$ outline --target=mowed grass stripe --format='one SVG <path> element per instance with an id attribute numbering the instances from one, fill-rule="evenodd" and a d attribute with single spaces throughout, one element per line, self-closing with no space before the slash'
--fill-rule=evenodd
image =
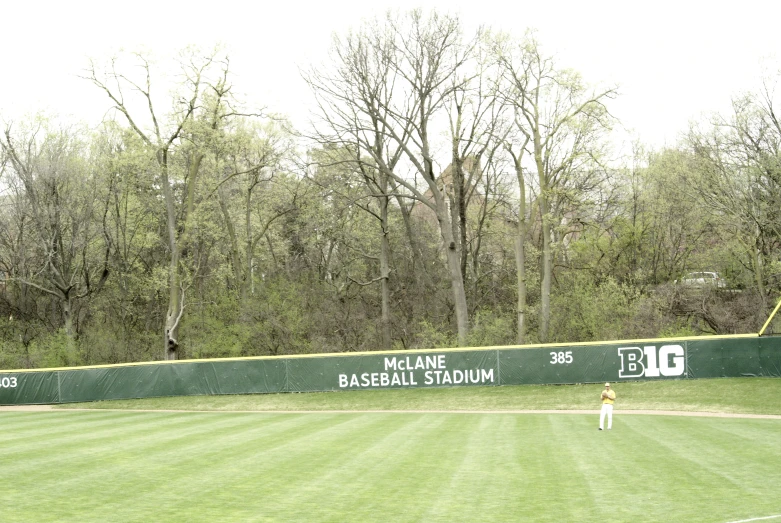
<path id="1" fill-rule="evenodd" d="M 386 511 L 393 500 L 402 501 L 406 495 L 406 501 L 414 501 L 407 495 L 405 482 L 396 481 L 398 471 L 413 468 L 409 460 L 418 457 L 418 445 L 421 439 L 425 441 L 430 430 L 445 429 L 442 418 L 427 419 L 422 415 L 374 414 L 361 417 L 371 420 L 371 424 L 363 426 L 358 432 L 350 430 L 340 435 L 337 441 L 328 442 L 327 446 L 313 441 L 310 447 L 319 449 L 320 458 L 313 457 L 320 468 L 303 470 L 297 477 L 291 479 L 295 488 L 290 491 L 283 489 L 275 490 L 273 499 L 282 510 L 269 513 L 277 520 L 300 520 L 311 518 L 316 521 L 328 520 L 341 512 L 348 514 L 350 520 L 368 520 Z"/>
<path id="2" fill-rule="evenodd" d="M 76 456 L 67 468 L 72 480 L 53 485 L 36 478 L 25 490 L 38 487 L 45 498 L 6 499 L 23 521 L 28 519 L 19 504 L 39 502 L 66 517 L 85 510 L 91 516 L 80 520 L 107 521 L 121 514 L 120 521 L 148 520 L 152 507 L 156 519 L 175 522 L 185 513 L 189 521 L 229 520 L 292 521 L 304 519 L 340 521 L 346 512 L 350 521 L 373 520 L 379 512 L 412 521 L 461 518 L 468 514 L 483 514 L 490 506 L 463 505 L 471 493 L 486 489 L 485 480 L 495 476 L 486 466 L 499 461 L 494 444 L 487 447 L 494 460 L 483 464 L 481 458 L 459 459 L 464 452 L 479 452 L 478 434 L 498 432 L 484 421 L 497 419 L 491 415 L 484 416 L 481 425 L 463 424 L 460 415 L 357 415 L 277 416 L 272 418 L 307 420 L 306 439 L 295 439 L 286 434 L 277 440 L 265 433 L 256 434 L 258 427 L 247 429 L 236 442 L 221 430 L 220 418 L 262 419 L 270 416 L 248 415 L 190 415 L 199 426 L 206 417 L 211 435 L 200 449 L 192 431 L 185 447 L 165 454 L 165 438 L 152 450 L 145 444 L 140 454 L 125 440 L 125 450 L 117 455 L 115 448 L 100 449 L 94 436 L 89 439 L 93 455 L 112 458 L 88 462 Z M 455 469 L 462 469 L 460 481 L 451 482 Z M 134 480 L 144 485 L 140 491 L 131 489 Z M 152 441 L 160 434 L 150 433 L 143 439 Z M 180 497 L 164 495 L 173 491 L 187 494 Z M 473 475 L 482 481 L 473 483 L 467 479 Z M 76 477 L 83 483 L 81 489 L 74 481 Z M 298 432 L 298 427 L 291 426 L 290 433 Z M 197 493 L 197 502 L 188 492 Z M 188 480 L 176 482 L 183 475 Z"/>
<path id="3" fill-rule="evenodd" d="M 152 416 L 136 414 L 129 415 L 117 412 L 105 414 L 85 412 L 78 416 L 49 414 L 53 429 L 19 432 L 24 441 L 16 447 L 17 456 L 6 453 L 5 458 L 13 458 L 17 461 L 25 460 L 30 467 L 39 464 L 38 460 L 45 460 L 51 465 L 60 462 L 72 464 L 93 458 L 95 453 L 102 449 L 108 449 L 99 456 L 104 459 L 114 453 L 120 453 L 139 447 L 156 448 L 177 440 L 190 437 L 195 432 L 206 430 L 213 430 L 214 426 L 205 429 L 198 426 L 197 417 L 189 416 L 156 414 Z M 54 456 L 46 456 L 41 454 L 39 449 L 48 447 L 55 444 L 59 453 Z M 9 446 L 10 441 L 4 441 L 4 446 Z M 5 440 L 0 435 L 0 441 Z"/>
<path id="4" fill-rule="evenodd" d="M 372 471 L 377 461 L 386 458 L 373 450 L 383 446 L 383 441 L 398 435 L 396 426 L 388 423 L 386 415 L 366 416 L 340 415 L 309 417 L 308 435 L 288 444 L 265 450 L 253 469 L 245 469 L 244 478 L 232 489 L 220 489 L 208 497 L 206 513 L 219 520 L 228 505 L 240 503 L 250 497 L 255 500 L 241 515 L 242 520 L 316 520 L 334 504 L 340 506 L 354 497 L 361 497 L 361 482 L 354 482 L 349 489 L 343 489 L 345 481 L 362 472 L 367 484 L 371 485 Z M 226 477 L 234 473 L 234 468 L 227 463 L 223 470 Z M 351 475 L 345 476 L 344 470 L 351 470 Z"/>
<path id="5" fill-rule="evenodd" d="M 92 433 L 87 439 L 90 450 L 72 455 L 67 467 L 70 475 L 63 479 L 50 478 L 57 486 L 36 481 L 39 491 L 46 494 L 45 504 L 59 506 L 66 513 L 73 506 L 88 508 L 94 521 L 109 520 L 122 508 L 126 513 L 120 520 L 148 520 L 150 507 L 139 503 L 133 498 L 132 482 L 144 483 L 143 497 L 162 496 L 161 504 L 153 504 L 155 517 L 173 521 L 191 509 L 193 502 L 187 491 L 199 492 L 197 520 L 219 520 L 225 516 L 225 506 L 242 507 L 249 500 L 268 500 L 275 487 L 283 486 L 279 501 L 283 507 L 289 496 L 288 486 L 303 483 L 298 492 L 306 492 L 306 481 L 322 476 L 331 466 L 329 461 L 338 457 L 338 440 L 346 440 L 344 435 L 364 432 L 364 425 L 382 423 L 380 419 L 369 417 L 358 420 L 347 416 L 323 415 L 316 419 L 306 415 L 274 416 L 215 414 L 150 414 L 155 418 L 176 416 L 192 419 L 189 427 L 177 426 L 173 434 L 168 423 L 161 423 L 161 430 L 147 433 L 141 439 L 123 438 L 117 442 L 114 433 L 104 438 L 106 445 L 100 447 L 101 436 Z M 78 496 L 75 481 L 100 486 L 99 490 L 86 489 Z M 250 502 L 252 515 L 264 512 Z M 268 430 L 283 424 L 287 430 Z M 317 463 L 319 457 L 326 457 L 326 463 Z M 352 450 L 342 447 L 341 453 L 346 454 Z M 187 477 L 185 482 L 177 481 L 180 477 Z M 131 494 L 131 499 L 125 499 L 125 493 Z M 62 451 L 70 451 L 69 443 Z M 17 506 L 18 499 L 10 502 Z"/>
<path id="6" fill-rule="evenodd" d="M 719 521 L 719 515 L 702 506 L 703 493 L 706 499 L 717 498 L 720 490 L 735 488 L 730 482 L 709 474 L 699 465 L 693 465 L 692 456 L 670 449 L 667 440 L 681 438 L 692 447 L 694 453 L 712 456 L 713 450 L 704 440 L 701 444 L 694 443 L 702 439 L 703 433 L 696 421 L 685 418 L 682 426 L 677 418 L 630 417 L 626 416 L 614 431 L 606 432 L 601 454 L 603 458 L 593 476 L 595 484 L 593 488 L 601 492 L 603 505 L 613 507 L 613 514 L 621 521 L 629 521 L 641 514 L 667 513 L 672 521 Z M 615 500 L 623 500 L 618 505 Z"/>
<path id="7" fill-rule="evenodd" d="M 150 509 L 160 512 L 156 507 L 137 503 L 139 495 L 157 497 L 174 507 L 180 502 L 187 482 L 198 482 L 192 471 L 208 471 L 211 462 L 221 463 L 232 460 L 231 453 L 253 438 L 253 431 L 262 435 L 258 448 L 288 445 L 296 436 L 297 425 L 309 424 L 299 416 L 261 419 L 257 416 L 197 414 L 131 414 L 122 422 L 122 413 L 112 413 L 116 421 L 100 430 L 90 418 L 91 413 L 72 413 L 85 423 L 82 428 L 71 420 L 72 434 L 55 443 L 48 435 L 40 439 L 32 438 L 17 452 L 4 453 L 1 463 L 16 465 L 7 467 L 8 477 L 19 478 L 3 492 L 9 506 L 40 503 L 67 513 L 87 511 L 95 521 L 110 520 L 116 515 L 115 506 L 129 512 L 121 520 L 149 520 Z M 73 445 L 79 437 L 83 437 L 83 446 Z M 61 474 L 46 474 L 48 470 L 61 470 Z M 236 431 L 236 438 L 230 438 L 230 430 Z M 43 415 L 44 421 L 57 421 Z M 30 469 L 40 473 L 30 475 Z M 21 517 L 20 521 L 35 519 Z M 41 463 L 48 457 L 48 465 Z M 189 480 L 182 484 L 183 477 Z"/>
<path id="8" fill-rule="evenodd" d="M 382 495 L 374 497 L 368 505 L 362 499 L 354 500 L 350 510 L 358 516 L 355 520 L 377 520 L 371 514 L 386 513 L 391 521 L 464 521 L 475 520 L 473 513 L 498 515 L 496 509 L 503 504 L 502 487 L 506 487 L 508 492 L 514 490 L 511 484 L 498 485 L 503 471 L 496 467 L 496 460 L 492 459 L 504 446 L 498 445 L 496 425 L 501 419 L 490 415 L 470 415 L 436 414 L 422 415 L 416 425 L 416 435 L 400 445 L 395 444 L 389 449 L 394 457 L 377 470 L 376 488 Z M 401 420 L 410 415 L 399 414 Z M 491 499 L 482 499 L 486 493 Z"/>
<path id="9" fill-rule="evenodd" d="M 687 521 L 726 522 L 781 513 L 781 420 L 708 418 L 616 414 L 613 431 L 597 431 L 597 414 L 298 413 L 294 414 L 60 411 L 27 413 L 0 412 L 0 505 L 4 521 L 361 521 Z"/>
<path id="10" fill-rule="evenodd" d="M 205 442 L 195 461 L 188 467 L 199 471 L 196 477 L 191 477 L 187 484 L 188 489 L 198 493 L 199 502 L 198 521 L 219 521 L 226 517 L 226 509 L 236 521 L 263 520 L 266 505 L 285 503 L 287 489 L 313 473 L 320 474 L 327 470 L 326 464 L 337 456 L 340 450 L 336 442 L 344 434 L 377 422 L 370 419 L 357 419 L 336 415 L 325 415 L 314 418 L 305 415 L 275 416 L 289 426 L 289 432 L 269 434 L 265 430 L 262 422 L 253 424 L 252 420 L 269 416 L 243 415 L 249 423 L 243 433 L 238 433 L 233 437 L 218 437 L 210 446 Z M 188 511 L 192 502 L 189 495 L 168 504 L 159 516 L 166 520 L 175 520 L 178 514 Z M 317 441 L 321 452 L 313 452 L 312 441 Z M 275 494 L 282 487 L 282 495 Z"/>
<path id="11" fill-rule="evenodd" d="M 88 439 L 96 460 L 76 457 L 67 470 L 74 478 L 56 485 L 36 480 L 25 489 L 37 487 L 44 493 L 37 499 L 26 495 L 23 502 L 49 507 L 58 517 L 27 517 L 3 488 L 5 506 L 17 506 L 18 520 L 143 521 L 151 518 L 169 521 L 295 521 L 303 519 L 318 521 L 461 521 L 468 520 L 513 521 L 520 517 L 543 521 L 653 520 L 658 516 L 690 521 L 719 521 L 711 509 L 714 498 L 738 504 L 741 499 L 766 501 L 764 509 L 774 509 L 778 482 L 778 453 L 765 455 L 764 483 L 751 476 L 729 477 L 739 466 L 749 472 L 758 456 L 749 453 L 724 461 L 725 448 L 735 445 L 735 433 L 723 442 L 717 421 L 755 424 L 763 434 L 773 434 L 766 424 L 775 420 L 722 420 L 624 416 L 613 432 L 597 432 L 593 415 L 334 414 L 326 415 L 191 414 L 134 414 L 125 426 L 160 422 L 160 431 L 123 439 L 124 452 L 111 446 L 121 422 L 108 429 L 102 450 L 97 437 Z M 175 439 L 169 436 L 171 416 L 191 418 L 191 425 Z M 178 441 L 183 444 L 173 452 L 168 444 Z M 86 420 L 85 427 L 95 430 L 94 420 Z M 762 444 L 763 454 L 776 443 Z"/>
<path id="12" fill-rule="evenodd" d="M 441 482 L 432 489 L 427 500 L 431 508 L 424 507 L 420 521 L 434 520 L 447 521 L 479 521 L 489 513 L 499 521 L 505 521 L 519 496 L 528 471 L 519 457 L 518 438 L 518 422 L 523 420 L 520 416 L 504 416 L 483 415 L 470 420 L 468 425 L 460 424 L 458 418 L 450 418 L 455 430 L 451 432 L 452 440 L 447 442 L 449 454 L 446 462 L 453 464 L 453 471 L 443 471 L 436 461 L 428 465 L 441 477 Z M 420 479 L 424 484 L 430 474 L 423 474 Z"/>
<path id="13" fill-rule="evenodd" d="M 675 505 L 670 517 L 682 521 L 721 521 L 753 515 L 778 514 L 781 510 L 779 499 L 781 492 L 781 436 L 778 432 L 781 424 L 778 420 L 768 420 L 659 417 L 631 415 L 622 417 L 622 422 L 635 437 L 615 438 L 615 446 L 625 462 L 620 467 L 620 486 L 632 489 L 633 503 L 644 511 L 660 510 L 660 504 Z M 749 443 L 746 438 L 735 433 L 737 427 L 745 434 L 760 434 L 768 439 L 757 447 Z M 617 512 L 630 520 L 631 512 L 622 507 Z M 721 428 L 729 427 L 733 430 L 725 431 Z"/>
<path id="14" fill-rule="evenodd" d="M 496 415 L 470 415 L 471 420 L 465 424 L 462 415 L 434 414 L 363 414 L 364 417 L 388 419 L 373 431 L 365 430 L 358 434 L 346 434 L 345 444 L 338 449 L 321 449 L 334 457 L 325 464 L 325 471 L 306 473 L 295 478 L 289 489 L 267 497 L 270 508 L 265 515 L 275 521 L 461 521 L 477 518 L 482 519 L 507 503 L 496 493 L 504 492 L 509 495 L 515 490 L 496 467 L 498 453 L 502 450 L 487 437 L 492 434 L 509 433 L 495 430 Z M 475 495 L 491 497 L 491 504 L 475 503 Z M 524 477 L 519 474 L 514 478 L 522 482 Z M 494 459 L 483 459 L 486 455 Z"/>

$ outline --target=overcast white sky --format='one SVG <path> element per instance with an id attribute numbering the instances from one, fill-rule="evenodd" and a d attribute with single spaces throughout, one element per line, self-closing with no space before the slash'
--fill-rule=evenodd
<path id="1" fill-rule="evenodd" d="M 536 28 L 543 48 L 557 56 L 559 64 L 579 70 L 589 83 L 619 83 L 621 95 L 612 105 L 613 113 L 643 141 L 655 147 L 673 143 L 691 119 L 713 111 L 727 111 L 732 95 L 759 87 L 763 64 L 778 68 L 781 34 L 777 27 L 781 3 L 770 0 L 737 2 L 662 0 L 652 2 L 599 0 L 528 2 L 487 0 L 451 1 L 330 0 L 317 2 L 276 0 L 272 2 L 135 0 L 130 2 L 73 0 L 53 2 L 3 2 L 0 29 L 3 59 L 0 71 L 0 119 L 18 119 L 22 114 L 41 110 L 95 122 L 108 107 L 108 99 L 87 82 L 78 78 L 89 57 L 106 58 L 121 48 L 129 50 L 148 49 L 164 59 L 190 43 L 211 46 L 220 41 L 229 49 L 237 87 L 259 103 L 302 122 L 301 99 L 310 95 L 299 74 L 299 68 L 324 61 L 333 31 L 341 32 L 391 8 L 432 8 L 459 14 L 469 33 L 480 24 L 522 35 L 526 27 Z"/>

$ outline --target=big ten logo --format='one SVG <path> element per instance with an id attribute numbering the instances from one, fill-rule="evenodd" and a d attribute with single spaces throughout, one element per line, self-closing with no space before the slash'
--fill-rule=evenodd
<path id="1" fill-rule="evenodd" d="M 668 377 L 685 375 L 685 353 L 682 345 L 664 345 L 657 349 L 657 346 L 633 347 L 618 348 L 618 352 L 621 362 L 621 367 L 619 371 L 619 378 L 657 377 L 662 376 Z"/>

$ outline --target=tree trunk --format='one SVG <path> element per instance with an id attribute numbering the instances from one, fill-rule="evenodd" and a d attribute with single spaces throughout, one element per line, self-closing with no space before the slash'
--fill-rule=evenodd
<path id="1" fill-rule="evenodd" d="M 525 335 L 526 328 L 525 323 L 525 316 L 527 296 L 526 281 L 525 258 L 525 249 L 524 242 L 526 225 L 519 223 L 518 231 L 515 240 L 515 251 L 517 284 L 517 335 L 516 339 L 519 344 L 523 344 L 526 342 Z"/>
<path id="2" fill-rule="evenodd" d="M 542 246 L 542 265 L 540 321 L 539 332 L 539 342 L 544 343 L 548 342 L 550 315 L 550 299 L 553 261 L 551 241 L 551 230 L 549 210 L 549 181 L 542 158 L 541 139 L 537 130 L 535 130 L 534 137 L 535 159 L 538 175 L 540 192 L 539 201 L 541 224 Z"/>
<path id="3" fill-rule="evenodd" d="M 255 184 L 251 182 L 247 190 L 245 204 L 245 231 L 246 235 L 245 250 L 245 265 L 244 280 L 241 293 L 241 299 L 243 304 L 248 296 L 254 294 L 254 277 L 253 268 L 254 260 L 253 256 L 254 246 L 252 228 L 252 211 L 251 207 L 252 203 L 252 194 Z"/>
<path id="4" fill-rule="evenodd" d="M 73 299 L 68 292 L 62 299 L 64 327 L 67 340 L 68 348 L 71 353 L 75 348 L 75 334 L 73 322 Z"/>
<path id="5" fill-rule="evenodd" d="M 455 204 L 453 210 L 453 226 L 456 236 L 456 245 L 460 260 L 462 278 L 466 279 L 467 258 L 466 217 L 466 194 L 464 169 L 464 162 L 457 148 L 458 142 L 454 141 L 452 160 L 453 190 Z"/>
<path id="6" fill-rule="evenodd" d="M 768 294 L 765 288 L 764 281 L 764 265 L 762 251 L 761 247 L 759 245 L 759 240 L 757 237 L 756 245 L 752 254 L 752 270 L 757 288 L 758 293 L 760 300 L 760 309 L 763 313 L 768 310 Z"/>
<path id="7" fill-rule="evenodd" d="M 542 222 L 543 250 L 542 265 L 541 300 L 539 339 L 540 343 L 547 343 L 549 334 L 550 310 L 550 303 L 552 272 L 552 256 L 550 219 L 547 215 L 547 202 L 541 202 Z"/>
<path id="8" fill-rule="evenodd" d="M 416 285 L 420 285 L 425 284 L 431 286 L 431 278 L 425 260 L 422 249 L 413 225 L 410 210 L 402 197 L 396 191 L 395 198 L 402 217 L 407 238 L 409 239 L 410 245 L 412 272 Z M 423 276 L 425 276 L 425 283 Z"/>
<path id="9" fill-rule="evenodd" d="M 217 191 L 219 205 L 225 221 L 226 230 L 230 244 L 230 248 L 229 257 L 231 265 L 233 282 L 232 287 L 239 290 L 239 293 L 242 299 L 244 298 L 244 289 L 247 283 L 242 281 L 243 275 L 241 267 L 241 259 L 238 244 L 238 238 L 228 207 L 222 186 Z"/>
<path id="10" fill-rule="evenodd" d="M 456 245 L 446 205 L 441 201 L 437 205 L 439 224 L 445 250 L 446 260 L 452 287 L 459 346 L 465 346 L 469 330 L 468 311 L 463 278 L 461 271 L 461 260 Z M 442 195 L 439 195 L 439 199 L 442 199 Z"/>
<path id="11" fill-rule="evenodd" d="M 522 165 L 524 150 L 529 141 L 528 134 L 526 140 L 517 155 L 513 153 L 512 149 L 508 146 L 508 151 L 512 155 L 519 189 L 519 200 L 518 223 L 515 241 L 515 252 L 517 287 L 517 342 L 523 345 L 526 341 L 526 319 L 525 314 L 527 306 L 526 261 L 525 241 L 528 231 L 526 200 L 526 188 Z"/>
<path id="12" fill-rule="evenodd" d="M 390 295 L 389 282 L 390 270 L 389 263 L 390 249 L 388 236 L 389 232 L 388 213 L 389 198 L 385 196 L 380 199 L 381 211 L 381 223 L 382 231 L 380 261 L 381 293 L 381 306 L 382 348 L 388 351 L 391 347 L 391 329 L 390 306 Z M 384 189 L 383 194 L 387 194 L 387 185 Z"/>
<path id="13" fill-rule="evenodd" d="M 177 360 L 177 350 L 179 346 L 178 337 L 179 320 L 182 312 L 181 293 L 181 278 L 179 270 L 180 250 L 177 236 L 174 198 L 168 175 L 167 151 L 163 151 L 161 155 L 161 162 L 162 186 L 166 208 L 168 240 L 170 253 L 169 274 L 169 297 L 164 330 L 164 352 L 165 360 Z"/>

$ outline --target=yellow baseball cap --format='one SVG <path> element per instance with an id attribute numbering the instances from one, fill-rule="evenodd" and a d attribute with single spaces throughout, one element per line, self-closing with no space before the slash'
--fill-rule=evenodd
<path id="1" fill-rule="evenodd" d="M 605 383 L 605 387 L 610 387 L 610 383 Z"/>

